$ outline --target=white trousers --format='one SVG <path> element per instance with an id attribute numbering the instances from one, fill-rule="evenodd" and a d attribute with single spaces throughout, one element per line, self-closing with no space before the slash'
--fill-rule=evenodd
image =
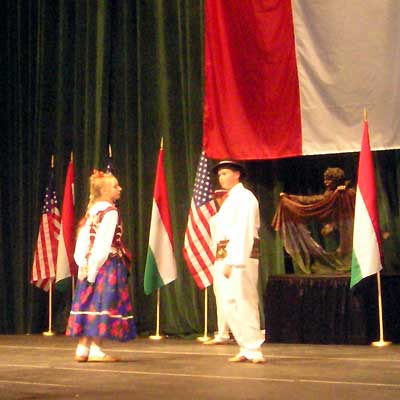
<path id="1" fill-rule="evenodd" d="M 223 274 L 224 263 L 216 262 L 214 265 L 213 283 L 213 287 L 216 300 L 217 314 L 217 323 L 218 333 L 214 336 L 218 340 L 228 340 L 230 337 L 229 328 L 225 314 L 224 297 L 224 293 L 227 290 L 226 285 L 226 279 Z"/>
<path id="2" fill-rule="evenodd" d="M 233 335 L 240 347 L 240 353 L 249 359 L 255 358 L 261 355 L 260 347 L 265 340 L 265 335 L 260 328 L 259 301 L 259 296 L 257 288 L 258 274 L 258 265 L 259 263 L 257 259 L 248 259 L 246 266 L 240 267 L 233 266 L 230 278 L 225 278 L 223 274 L 218 286 L 218 293 L 223 316 Z M 223 271 L 225 264 L 224 260 L 217 260 L 215 264 L 216 270 Z"/>

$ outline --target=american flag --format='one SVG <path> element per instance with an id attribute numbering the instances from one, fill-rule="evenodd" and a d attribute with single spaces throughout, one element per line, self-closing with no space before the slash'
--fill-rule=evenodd
<path id="1" fill-rule="evenodd" d="M 58 208 L 58 202 L 55 190 L 54 179 L 54 173 L 52 168 L 48 185 L 46 188 L 38 237 L 32 269 L 31 283 L 47 292 L 51 285 L 52 280 L 55 278 L 57 261 L 58 237 L 59 237 L 61 221 L 60 212 Z"/>
<path id="2" fill-rule="evenodd" d="M 213 280 L 210 268 L 214 264 L 215 257 L 211 249 L 211 238 L 209 220 L 216 212 L 216 208 L 212 196 L 212 186 L 210 176 L 209 161 L 202 152 L 196 174 L 193 193 L 184 242 L 183 254 L 187 265 L 198 287 L 203 289 L 211 285 Z"/>

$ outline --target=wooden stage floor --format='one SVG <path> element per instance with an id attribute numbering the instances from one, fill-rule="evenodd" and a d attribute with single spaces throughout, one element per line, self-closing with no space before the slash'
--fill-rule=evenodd
<path id="1" fill-rule="evenodd" d="M 20 335 L 10 336 L 0 336 L 0 400 L 67 399 L 97 400 L 108 399 L 114 400 L 167 399 L 216 399 L 220 400 L 249 399 L 321 400 L 326 399 L 355 400 L 400 399 L 400 345 L 394 345 L 384 348 L 376 348 L 369 346 L 338 345 L 278 344 L 265 344 L 262 349 L 268 363 L 258 365 L 247 363 L 232 364 L 226 360 L 237 352 L 236 344 L 220 346 L 205 346 L 200 341 L 172 338 L 154 341 L 142 337 L 125 344 L 107 342 L 105 347 L 110 354 L 122 358 L 120 363 L 75 363 L 73 357 L 76 341 L 62 336 Z"/>

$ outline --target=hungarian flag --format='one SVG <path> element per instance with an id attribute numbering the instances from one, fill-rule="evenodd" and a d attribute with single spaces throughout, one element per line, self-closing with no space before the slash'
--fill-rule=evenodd
<path id="1" fill-rule="evenodd" d="M 62 290 L 65 289 L 66 279 L 72 276 L 76 275 L 76 265 L 73 258 L 75 238 L 74 211 L 74 172 L 73 161 L 71 160 L 68 166 L 67 171 L 65 184 L 62 210 L 60 234 L 59 238 L 56 275 L 56 289 Z"/>
<path id="2" fill-rule="evenodd" d="M 353 243 L 353 247 L 350 288 L 354 286 L 364 278 L 374 274 L 382 269 L 382 257 L 381 240 L 376 195 L 376 189 L 373 159 L 370 146 L 368 127 L 368 121 L 364 121 L 364 126 L 362 142 L 358 168 L 358 175 L 355 208 Z"/>
<path id="3" fill-rule="evenodd" d="M 358 151 L 361 140 L 358 115 L 367 103 L 370 118 L 375 128 L 372 149 L 400 149 L 400 114 L 397 109 L 400 99 L 400 12 L 398 0 L 367 1 L 362 0 L 340 1 L 313 0 L 247 1 L 225 1 L 205 0 L 205 88 L 203 130 L 203 146 L 207 157 L 219 159 L 227 158 L 242 159 L 273 159 L 296 156 Z"/>
<path id="4" fill-rule="evenodd" d="M 149 242 L 145 268 L 144 281 L 144 290 L 146 294 L 150 294 L 154 290 L 168 284 L 177 278 L 177 274 L 176 262 L 174 255 L 174 249 L 172 229 L 169 207 L 168 195 L 165 175 L 163 163 L 163 149 L 161 145 L 158 157 L 152 209 Z"/>
<path id="5" fill-rule="evenodd" d="M 50 289 L 52 281 L 54 280 L 56 274 L 57 254 L 58 241 L 60 230 L 60 215 L 54 181 L 54 170 L 51 168 L 50 176 L 48 185 L 47 185 L 43 204 L 40 224 L 36 248 L 35 250 L 31 276 L 31 283 L 40 288 L 46 291 Z"/>

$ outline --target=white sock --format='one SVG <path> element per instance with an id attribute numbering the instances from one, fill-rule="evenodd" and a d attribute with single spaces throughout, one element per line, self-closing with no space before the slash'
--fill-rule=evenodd
<path id="1" fill-rule="evenodd" d="M 89 348 L 81 344 L 78 344 L 76 350 L 76 355 L 79 356 L 88 356 L 89 352 Z"/>

